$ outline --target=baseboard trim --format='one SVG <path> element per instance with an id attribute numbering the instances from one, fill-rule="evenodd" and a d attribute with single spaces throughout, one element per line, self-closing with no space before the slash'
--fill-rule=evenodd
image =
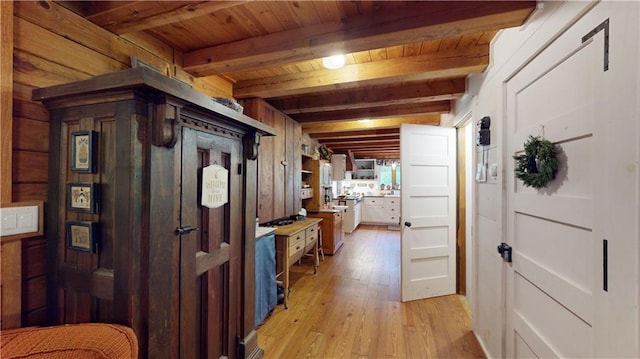
<path id="1" fill-rule="evenodd" d="M 257 332 L 253 329 L 245 338 L 241 340 L 239 344 L 240 348 L 240 357 L 247 359 L 261 359 L 264 355 L 264 351 L 258 347 L 257 338 Z"/>

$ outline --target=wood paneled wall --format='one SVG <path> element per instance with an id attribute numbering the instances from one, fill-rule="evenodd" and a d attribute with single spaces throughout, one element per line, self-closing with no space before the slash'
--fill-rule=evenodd
<path id="1" fill-rule="evenodd" d="M 244 107 L 244 113 L 274 128 L 279 132 L 276 136 L 262 138 L 260 146 L 260 155 L 258 159 L 258 193 L 257 214 L 261 223 L 297 214 L 301 208 L 301 171 L 302 167 L 301 154 L 302 126 L 297 122 L 259 98 L 241 99 L 241 103 Z"/>
<path id="2" fill-rule="evenodd" d="M 300 191 L 302 184 L 301 172 L 302 168 L 302 125 L 259 98 L 241 100 L 245 114 L 278 130 L 278 135 L 271 137 L 263 137 L 260 143 L 260 155 L 258 159 L 258 216 L 261 223 L 295 214 L 302 208 L 302 201 Z"/>
<path id="3" fill-rule="evenodd" d="M 11 202 L 11 167 L 12 161 L 11 157 L 12 141 L 12 113 L 13 109 L 12 92 L 13 75 L 11 58 L 13 49 L 13 6 L 12 2 L 0 2 L 0 130 L 0 170 L 2 175 L 0 178 L 0 202 L 4 203 Z"/>
<path id="4" fill-rule="evenodd" d="M 182 55 L 169 46 L 142 34 L 136 34 L 120 37 L 93 24 L 51 1 L 20 1 L 16 2 L 0 1 L 0 23 L 2 71 L 1 82 L 1 125 L 2 144 L 0 150 L 2 162 L 0 181 L 2 202 L 11 202 L 36 200 L 47 201 L 49 134 L 49 115 L 42 103 L 30 101 L 33 88 L 56 85 L 89 78 L 98 75 L 128 68 L 133 56 L 169 75 L 188 83 L 201 92 L 213 97 L 232 97 L 232 84 L 222 78 L 212 77 L 196 80 L 181 70 Z M 41 237 L 24 239 L 21 244 L 22 258 L 22 289 L 16 289 L 22 293 L 22 326 L 43 324 L 46 298 L 46 239 Z"/>

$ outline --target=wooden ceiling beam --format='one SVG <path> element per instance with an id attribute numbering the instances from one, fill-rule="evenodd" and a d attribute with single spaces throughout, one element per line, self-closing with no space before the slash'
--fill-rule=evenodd
<path id="1" fill-rule="evenodd" d="M 375 152 L 394 151 L 398 151 L 400 150 L 400 146 L 399 144 L 397 145 L 373 147 L 353 148 L 349 149 L 355 153 L 361 153 L 359 154 L 370 152 Z"/>
<path id="2" fill-rule="evenodd" d="M 521 25 L 535 8 L 536 1 L 479 1 L 461 2 L 453 6 L 447 1 L 408 2 L 405 7 L 392 12 L 369 14 L 337 22 L 325 23 L 290 30 L 191 51 L 184 54 L 184 69 L 197 76 L 217 75 L 268 67 L 329 56 L 337 52 L 348 53 L 395 46 L 407 43 L 424 41 L 476 32 L 493 31 Z"/>
<path id="3" fill-rule="evenodd" d="M 324 140 L 337 139 L 365 138 L 375 138 L 379 136 L 399 135 L 399 128 L 393 128 L 391 129 L 381 129 L 367 130 L 357 131 L 343 132 L 323 133 L 319 133 L 309 134 L 312 138 L 320 141 Z"/>
<path id="4" fill-rule="evenodd" d="M 329 148 L 336 149 L 350 149 L 354 151 L 357 150 L 375 149 L 380 148 L 389 148 L 396 147 L 400 145 L 400 138 L 396 139 L 396 140 L 384 143 L 379 143 L 377 142 L 356 144 L 338 145 L 334 145 Z"/>
<path id="5" fill-rule="evenodd" d="M 364 153 L 379 152 L 383 153 L 386 151 L 398 151 L 400 150 L 400 146 L 399 144 L 395 146 L 382 146 L 374 148 L 374 147 L 355 148 L 351 148 L 350 150 L 355 153 L 360 154 Z"/>
<path id="6" fill-rule="evenodd" d="M 348 121 L 362 119 L 380 118 L 391 117 L 406 115 L 415 115 L 438 114 L 449 113 L 451 109 L 450 101 L 438 101 L 436 102 L 429 102 L 412 104 L 385 106 L 328 111 L 313 113 L 305 113 L 290 116 L 295 120 L 300 123 L 322 121 Z"/>
<path id="7" fill-rule="evenodd" d="M 322 139 L 317 141 L 322 143 L 335 145 L 344 144 L 357 144 L 365 142 L 378 141 L 391 141 L 399 139 L 399 134 L 395 134 L 394 135 L 371 137 L 352 137 L 336 139 Z"/>
<path id="8" fill-rule="evenodd" d="M 205 15 L 212 13 L 219 10 L 243 4 L 245 1 L 206 1 L 186 4 L 171 10 L 160 13 L 153 14 L 149 16 L 140 18 L 133 16 L 123 22 L 115 23 L 110 23 L 102 25 L 105 28 L 116 34 L 121 35 L 139 31 L 147 30 L 153 28 L 180 22 Z"/>
<path id="9" fill-rule="evenodd" d="M 367 87 L 342 91 L 336 91 L 329 93 L 317 93 L 295 97 L 290 97 L 278 99 L 270 99 L 269 103 L 289 115 L 301 113 L 338 110 L 350 108 L 358 108 L 386 105 L 394 105 L 429 101 L 450 100 L 458 97 L 465 93 L 466 87 L 466 78 L 460 78 L 440 80 L 403 84 Z"/>
<path id="10" fill-rule="evenodd" d="M 440 125 L 440 115 L 431 114 L 433 115 L 415 116 L 411 116 L 395 118 L 373 119 L 366 121 L 325 122 L 302 123 L 302 131 L 311 135 L 317 133 L 329 133 L 349 131 L 354 131 L 372 129 L 379 129 L 398 128 L 402 123 L 415 124 L 436 125 Z"/>
<path id="11" fill-rule="evenodd" d="M 400 150 L 400 144 L 396 144 L 398 145 L 381 146 L 377 147 L 373 147 L 355 148 L 351 150 L 355 153 L 357 153 L 376 152 L 391 151 L 395 151 Z"/>
<path id="12" fill-rule="evenodd" d="M 95 21 L 97 18 L 111 16 L 115 13 L 138 5 L 142 1 L 71 1 L 61 0 L 55 2 L 68 9 L 84 17 L 102 27 L 104 25 L 104 21 Z"/>
<path id="13" fill-rule="evenodd" d="M 399 151 L 395 152 L 394 150 L 394 152 L 370 153 L 365 153 L 359 154 L 358 158 L 377 159 L 387 159 L 389 160 L 394 159 L 398 159 L 400 156 Z"/>
<path id="14" fill-rule="evenodd" d="M 387 83 L 391 80 L 398 82 L 464 77 L 471 73 L 481 73 L 489 63 L 489 44 L 482 44 L 477 46 L 437 52 L 430 54 L 405 57 L 376 61 L 360 64 L 350 65 L 334 70 L 323 69 L 271 77 L 240 81 L 234 85 L 234 98 L 256 97 L 267 98 L 304 94 L 341 89 L 346 89 Z"/>
<path id="15" fill-rule="evenodd" d="M 365 148 L 379 146 L 400 145 L 400 136 L 395 138 L 387 139 L 371 139 L 367 141 L 355 142 L 327 142 L 321 141 L 320 143 L 330 148 Z"/>
<path id="16" fill-rule="evenodd" d="M 355 157 L 361 157 L 365 154 L 374 152 L 379 153 L 383 153 L 388 154 L 393 157 L 394 153 L 399 153 L 400 149 L 400 145 L 399 144 L 395 146 L 382 147 L 374 148 L 370 147 L 364 148 L 337 148 L 333 149 L 333 153 L 344 153 L 349 150 L 353 152 Z"/>
<path id="17" fill-rule="evenodd" d="M 392 159 L 396 159 L 400 157 L 400 149 L 398 145 L 397 147 L 393 147 L 385 148 L 374 149 L 354 150 L 353 153 L 356 158 L 379 158 Z"/>

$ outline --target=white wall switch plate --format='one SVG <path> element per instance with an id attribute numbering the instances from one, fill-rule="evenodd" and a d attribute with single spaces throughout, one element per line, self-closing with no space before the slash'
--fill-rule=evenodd
<path id="1" fill-rule="evenodd" d="M 497 163 L 493 163 L 488 166 L 488 172 L 489 176 L 493 178 L 497 178 L 498 174 L 497 167 L 498 166 Z"/>
<path id="2" fill-rule="evenodd" d="M 38 214 L 39 216 L 38 206 L 26 206 L 22 207 L 8 207 L 0 208 L 0 236 L 6 236 L 34 232 L 38 232 Z"/>

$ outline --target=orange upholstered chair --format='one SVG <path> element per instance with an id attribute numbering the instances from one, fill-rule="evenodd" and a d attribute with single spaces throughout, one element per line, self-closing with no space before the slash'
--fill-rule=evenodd
<path id="1" fill-rule="evenodd" d="M 101 323 L 86 323 L 84 324 L 75 324 L 46 327 L 32 327 L 4 330 L 0 331 L 0 358 L 4 359 L 15 358 L 62 359 L 60 358 L 97 359 L 138 359 L 138 343 L 135 333 L 131 328 L 120 325 Z"/>

